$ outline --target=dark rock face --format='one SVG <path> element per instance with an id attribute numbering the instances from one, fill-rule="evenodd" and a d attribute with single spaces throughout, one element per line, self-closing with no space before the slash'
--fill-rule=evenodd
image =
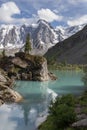
<path id="1" fill-rule="evenodd" d="M 0 99 L 0 106 L 5 103 Z"/>
<path id="2" fill-rule="evenodd" d="M 28 54 L 22 53 L 24 52 L 18 52 L 20 53 L 16 53 L 15 56 L 16 57 L 7 57 L 3 60 L 2 58 L 1 63 L 1 68 L 5 70 L 10 78 L 12 78 L 20 80 L 28 80 L 41 81 L 45 81 L 51 79 L 52 79 L 52 73 L 50 77 L 47 66 L 47 62 L 45 58 L 41 56 L 35 56 Z"/>

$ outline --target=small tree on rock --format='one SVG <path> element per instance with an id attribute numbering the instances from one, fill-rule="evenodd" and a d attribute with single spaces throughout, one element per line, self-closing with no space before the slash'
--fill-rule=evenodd
<path id="1" fill-rule="evenodd" d="M 30 35 L 28 33 L 26 37 L 25 49 L 25 53 L 28 54 L 29 54 L 29 50 L 30 52 L 32 48 L 31 48 Z"/>

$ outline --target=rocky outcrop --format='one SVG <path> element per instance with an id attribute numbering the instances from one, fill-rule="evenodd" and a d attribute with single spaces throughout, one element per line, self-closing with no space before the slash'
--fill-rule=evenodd
<path id="1" fill-rule="evenodd" d="M 51 72 L 48 73 L 51 80 L 56 80 L 58 78 Z"/>
<path id="2" fill-rule="evenodd" d="M 22 98 L 22 96 L 18 93 L 12 89 L 13 84 L 14 86 L 14 82 L 17 78 L 17 80 L 25 80 L 42 81 L 46 81 L 51 79 L 54 80 L 57 78 L 51 73 L 49 73 L 47 66 L 47 62 L 45 58 L 41 56 L 35 56 L 28 54 L 22 53 L 24 52 L 18 52 L 20 53 L 16 53 L 14 57 L 4 57 L 0 59 L 0 69 L 1 67 L 0 72 L 0 105 L 6 102 L 17 102 L 21 100 Z"/>
<path id="3" fill-rule="evenodd" d="M 9 78 L 8 77 L 6 72 L 4 72 L 1 68 L 0 70 L 0 105 L 6 102 L 17 102 L 21 100 L 22 98 L 22 96 L 18 93 L 12 89 L 13 82 L 14 81 Z"/>
<path id="4" fill-rule="evenodd" d="M 55 77 L 55 76 L 49 73 L 48 70 L 47 65 L 47 61 L 44 57 L 40 56 L 36 56 L 28 54 L 22 53 L 24 52 L 18 52 L 20 53 L 16 53 L 15 56 L 16 57 L 5 57 L 4 60 L 2 59 L 0 64 L 1 68 L 5 70 L 8 74 L 9 77 L 13 79 L 13 78 L 19 80 L 26 80 L 41 81 L 46 81 L 52 79 L 57 79 L 53 77 Z"/>
<path id="5" fill-rule="evenodd" d="M 24 61 L 22 60 L 18 57 L 12 59 L 12 63 L 17 66 L 24 69 L 25 68 L 29 65 Z"/>
<path id="6" fill-rule="evenodd" d="M 42 64 L 40 64 L 40 68 L 36 70 L 33 71 L 33 80 L 44 81 L 46 81 L 50 79 L 49 75 L 48 75 L 47 62 L 45 58 Z"/>
<path id="7" fill-rule="evenodd" d="M 79 128 L 83 127 L 87 127 L 87 118 L 85 119 L 83 119 L 76 122 L 72 124 L 72 127 L 77 127 L 77 128 L 81 127 Z"/>

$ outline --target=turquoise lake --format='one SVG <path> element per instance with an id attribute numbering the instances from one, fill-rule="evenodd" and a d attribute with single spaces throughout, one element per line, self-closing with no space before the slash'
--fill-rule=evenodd
<path id="1" fill-rule="evenodd" d="M 55 100 L 56 96 L 59 96 L 70 93 L 75 95 L 77 96 L 81 94 L 87 88 L 83 85 L 85 84 L 82 82 L 83 73 L 82 71 L 78 72 L 74 71 L 51 71 L 55 73 L 58 78 L 56 81 L 37 82 L 19 81 L 16 82 L 15 90 L 19 92 L 24 98 L 24 99 L 21 103 L 15 104 L 17 103 L 9 104 L 5 104 L 0 107 L 0 130 L 37 130 L 37 127 L 40 121 L 43 120 L 43 119 L 47 113 L 48 109 L 48 106 L 50 102 L 50 100 Z"/>

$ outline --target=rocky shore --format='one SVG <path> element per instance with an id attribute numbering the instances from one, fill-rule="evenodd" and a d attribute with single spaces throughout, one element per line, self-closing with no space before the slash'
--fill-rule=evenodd
<path id="1" fill-rule="evenodd" d="M 18 93 L 12 89 L 12 88 L 14 81 L 12 80 L 8 77 L 6 72 L 1 69 L 0 70 L 0 105 L 6 102 L 17 102 L 21 100 L 22 100 L 22 96 Z"/>
<path id="2" fill-rule="evenodd" d="M 45 58 L 41 56 L 35 56 L 23 53 L 24 52 L 18 52 L 20 53 L 16 53 L 14 57 L 11 56 L 7 57 L 7 56 L 0 58 L 0 104 L 3 104 L 5 102 L 17 102 L 21 100 L 22 98 L 22 96 L 18 93 L 13 90 L 12 87 L 14 85 L 14 81 L 17 80 L 27 80 L 32 81 L 30 80 L 35 81 L 41 81 L 56 80 L 56 79 L 55 75 L 49 72 L 47 66 L 47 62 Z"/>

